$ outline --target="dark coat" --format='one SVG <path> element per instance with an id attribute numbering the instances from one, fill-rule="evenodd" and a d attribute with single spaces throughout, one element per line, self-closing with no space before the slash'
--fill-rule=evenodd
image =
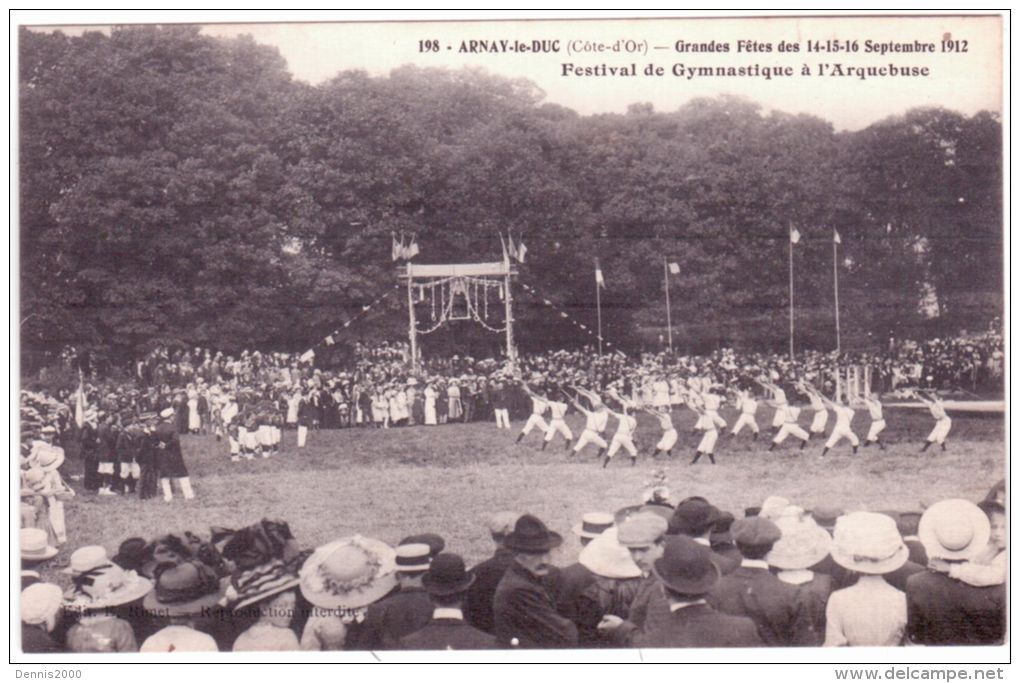
<path id="1" fill-rule="evenodd" d="M 494 628 L 493 613 L 493 600 L 496 590 L 506 571 L 513 562 L 513 554 L 508 550 L 499 548 L 493 556 L 472 568 L 471 574 L 476 578 L 468 591 L 464 611 L 466 620 L 473 626 L 487 633 L 492 633 Z"/>
<path id="2" fill-rule="evenodd" d="M 509 647 L 515 638 L 518 642 L 520 648 L 545 648 L 576 647 L 578 643 L 578 630 L 572 622 L 558 613 L 553 599 L 538 576 L 532 574 L 515 561 L 508 569 L 500 582 L 493 599 L 494 634 L 500 647 Z"/>
<path id="3" fill-rule="evenodd" d="M 634 646 L 645 648 L 671 648 L 758 647 L 763 644 L 756 629 L 754 622 L 745 617 L 727 615 L 716 611 L 706 604 L 698 604 L 682 608 L 670 614 L 668 618 L 649 624 L 648 630 L 636 634 L 633 641 Z"/>
<path id="4" fill-rule="evenodd" d="M 434 618 L 423 628 L 400 640 L 399 645 L 400 649 L 415 650 L 480 650 L 495 649 L 496 642 L 494 637 L 469 625 L 461 619 L 449 618 L 438 619 Z"/>
<path id="5" fill-rule="evenodd" d="M 974 587 L 939 573 L 925 571 L 911 576 L 907 582 L 907 606 L 908 616 L 907 635 L 912 643 L 925 645 L 977 645 L 1002 643 L 1005 630 L 1005 586 Z"/>
<path id="6" fill-rule="evenodd" d="M 177 431 L 171 423 L 164 420 L 157 425 L 152 433 L 157 451 L 156 462 L 160 478 L 182 478 L 188 476 L 188 471 L 184 463 L 180 440 Z"/>
<path id="7" fill-rule="evenodd" d="M 380 650 L 397 648 L 401 639 L 423 628 L 431 621 L 434 607 L 426 592 L 421 588 L 415 587 L 402 589 L 370 606 L 363 622 L 359 640 L 355 649 Z"/>
<path id="8" fill-rule="evenodd" d="M 766 569 L 741 566 L 730 575 L 722 577 L 709 597 L 709 602 L 713 607 L 726 614 L 749 617 L 754 621 L 761 639 L 770 646 L 786 647 L 804 645 L 816 645 L 819 641 L 809 607 L 795 586 L 782 582 Z"/>
<path id="9" fill-rule="evenodd" d="M 927 567 L 928 563 L 928 559 L 926 551 L 920 541 L 912 538 L 907 540 L 905 537 L 904 542 L 909 550 L 909 561 L 921 566 L 922 567 Z"/>

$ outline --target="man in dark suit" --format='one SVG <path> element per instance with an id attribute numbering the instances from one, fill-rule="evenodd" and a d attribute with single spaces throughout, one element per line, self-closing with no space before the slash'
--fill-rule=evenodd
<path id="1" fill-rule="evenodd" d="M 552 597 L 545 587 L 543 579 L 552 569 L 550 552 L 562 543 L 562 536 L 547 529 L 542 521 L 533 515 L 525 514 L 518 519 L 512 532 L 505 539 L 505 545 L 513 554 L 513 561 L 500 582 L 493 599 L 494 631 L 499 647 L 544 648 L 565 648 L 576 647 L 578 643 L 578 632 L 575 624 L 558 613 Z"/>
<path id="2" fill-rule="evenodd" d="M 422 577 L 422 584 L 434 606 L 431 621 L 423 628 L 400 640 L 399 648 L 414 650 L 448 650 L 495 649 L 494 637 L 467 624 L 464 620 L 462 607 L 466 592 L 475 580 L 466 570 L 462 557 L 451 553 L 440 553 L 433 559 L 429 571 Z"/>
<path id="3" fill-rule="evenodd" d="M 743 558 L 740 566 L 732 574 L 722 577 L 709 598 L 709 602 L 719 611 L 729 614 L 749 617 L 756 624 L 760 637 L 767 645 L 785 647 L 812 645 L 821 641 L 823 634 L 816 633 L 811 613 L 796 586 L 781 581 L 770 572 L 768 563 L 764 559 L 781 535 L 779 528 L 767 518 L 751 517 L 733 523 L 732 532 L 735 543 Z"/>
<path id="4" fill-rule="evenodd" d="M 740 566 L 740 559 L 733 556 L 719 553 L 711 550 L 711 535 L 721 517 L 721 512 L 702 497 L 690 497 L 677 505 L 669 522 L 668 533 L 672 535 L 682 535 L 692 538 L 696 542 L 709 548 L 713 559 L 723 575 L 727 575 Z"/>
<path id="5" fill-rule="evenodd" d="M 688 537 L 672 536 L 666 539 L 663 556 L 653 562 L 653 571 L 663 585 L 663 591 L 669 604 L 669 617 L 649 623 L 646 630 L 635 635 L 633 645 L 637 647 L 660 647 L 665 648 L 756 647 L 762 644 L 753 622 L 746 617 L 732 616 L 720 613 L 707 604 L 707 597 L 719 580 L 720 573 L 712 558 L 710 549 Z"/>
<path id="6" fill-rule="evenodd" d="M 487 633 L 492 633 L 494 626 L 492 610 L 494 594 L 506 571 L 513 562 L 513 553 L 504 546 L 505 538 L 513 529 L 520 514 L 513 512 L 505 511 L 494 514 L 488 522 L 489 531 L 496 548 L 494 555 L 474 567 L 471 571 L 474 581 L 468 589 L 464 609 L 468 621 L 475 627 Z"/>
<path id="7" fill-rule="evenodd" d="M 396 550 L 397 575 L 400 586 L 399 591 L 388 596 L 370 606 L 360 630 L 355 649 L 375 650 L 397 648 L 400 639 L 419 630 L 431 621 L 433 614 L 433 605 L 422 584 L 422 580 L 430 565 L 430 550 L 428 545 L 421 543 L 399 545 Z"/>

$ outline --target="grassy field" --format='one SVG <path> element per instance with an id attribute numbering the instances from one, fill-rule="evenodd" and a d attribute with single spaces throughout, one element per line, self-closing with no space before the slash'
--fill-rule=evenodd
<path id="1" fill-rule="evenodd" d="M 286 519 L 300 542 L 308 548 L 357 531 L 394 543 L 410 533 L 434 531 L 445 536 L 449 548 L 473 563 L 490 555 L 492 547 L 483 523 L 490 513 L 504 509 L 535 513 L 567 538 L 558 559 L 563 565 L 573 561 L 580 546 L 569 530 L 585 511 L 612 510 L 637 502 L 654 468 L 664 466 L 674 500 L 699 494 L 740 517 L 745 506 L 758 505 L 770 494 L 783 495 L 802 506 L 837 505 L 847 509 L 908 509 L 949 497 L 980 498 L 1005 472 L 1004 423 L 1001 416 L 955 416 L 947 452 L 917 453 L 933 422 L 925 411 L 887 410 L 886 451 L 863 447 L 855 458 L 845 442 L 822 459 L 818 440 L 799 452 L 795 438 L 768 454 L 766 438 L 753 443 L 746 431 L 734 440 L 722 437 L 716 450 L 717 465 L 688 465 L 698 437 L 689 433 L 695 418 L 687 411 L 676 421 L 682 435 L 671 460 L 653 460 L 646 455 L 660 435 L 656 422 L 641 416 L 635 441 L 642 453 L 635 468 L 621 455 L 603 470 L 591 445 L 579 458 L 567 456 L 559 440 L 545 452 L 539 451 L 540 435 L 535 431 L 519 445 L 512 443 L 522 423 L 499 433 L 491 423 L 377 430 L 362 429 L 310 432 L 307 448 L 297 451 L 294 432 L 284 432 L 284 452 L 270 459 L 230 463 L 226 445 L 206 436 L 185 436 L 182 441 L 197 497 L 194 501 L 174 500 L 101 497 L 80 491 L 80 481 L 71 481 L 79 495 L 67 505 L 69 541 L 52 566 L 65 564 L 70 550 L 85 544 L 103 544 L 112 555 L 123 538 L 190 529 L 206 535 L 210 525 L 244 526 L 266 516 Z M 853 428 L 863 440 L 867 427 L 867 415 L 858 414 Z M 567 419 L 576 436 L 583 421 L 575 415 Z M 67 474 L 75 474 L 78 462 L 67 463 Z M 735 415 L 722 413 L 732 423 Z"/>

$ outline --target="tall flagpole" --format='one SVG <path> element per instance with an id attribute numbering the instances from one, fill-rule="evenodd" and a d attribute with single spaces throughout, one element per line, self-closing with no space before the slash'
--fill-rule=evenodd
<path id="1" fill-rule="evenodd" d="M 833 238 L 833 265 L 834 285 L 835 313 L 837 353 L 841 353 L 840 317 L 839 304 L 838 279 L 838 243 L 835 238 L 835 232 Z"/>
<path id="2" fill-rule="evenodd" d="M 793 229 L 791 221 L 788 238 L 789 258 L 789 298 L 790 302 L 789 319 L 789 352 L 790 360 L 794 361 L 794 304 L 793 271 L 793 244 L 792 231 Z"/>
<path id="3" fill-rule="evenodd" d="M 666 301 L 666 308 L 668 332 L 668 347 L 671 354 L 673 353 L 673 345 L 671 321 L 670 293 L 669 289 L 668 267 L 666 258 L 664 257 L 663 261 L 664 267 L 664 278 Z"/>
<path id="4" fill-rule="evenodd" d="M 598 346 L 599 357 L 603 355 L 602 325 L 601 308 L 601 298 L 600 296 L 601 284 L 596 277 L 597 318 Z M 599 269 L 597 261 L 596 265 L 597 273 Z"/>

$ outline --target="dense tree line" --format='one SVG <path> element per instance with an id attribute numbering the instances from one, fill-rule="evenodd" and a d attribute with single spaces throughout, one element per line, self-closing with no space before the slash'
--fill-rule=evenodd
<path id="1" fill-rule="evenodd" d="M 594 258 L 600 258 L 608 285 L 604 293 L 605 336 L 624 348 L 654 348 L 665 333 L 663 259 L 680 263 L 681 273 L 672 279 L 673 318 L 679 348 L 698 352 L 725 344 L 782 350 L 787 340 L 787 234 L 792 223 L 805 237 L 795 248 L 798 347 L 829 348 L 834 344 L 832 230 L 842 234 L 839 263 L 845 346 L 874 346 L 888 338 L 984 326 L 1002 307 L 1001 121 L 993 114 L 962 115 L 938 108 L 912 110 L 857 132 L 837 132 L 821 118 L 777 112 L 731 97 L 695 100 L 670 113 L 635 103 L 626 114 L 583 116 L 547 102 L 534 84 L 471 70 L 452 71 L 403 67 L 382 78 L 348 71 L 317 87 L 293 80 L 278 52 L 247 39 L 206 38 L 194 27 L 140 27 L 74 37 L 21 30 L 19 55 L 21 300 L 24 348 L 45 354 L 69 344 L 130 356 L 156 343 L 302 351 L 396 281 L 389 242 L 392 231 L 417 232 L 424 263 L 501 258 L 497 230 L 522 236 L 529 250 L 520 276 L 583 322 L 594 322 Z M 519 341 L 524 349 L 581 344 L 574 328 L 521 291 L 518 302 Z M 351 335 L 399 337 L 406 325 L 399 295 Z M 496 337 L 464 322 L 448 333 L 468 350 L 494 350 Z"/>

